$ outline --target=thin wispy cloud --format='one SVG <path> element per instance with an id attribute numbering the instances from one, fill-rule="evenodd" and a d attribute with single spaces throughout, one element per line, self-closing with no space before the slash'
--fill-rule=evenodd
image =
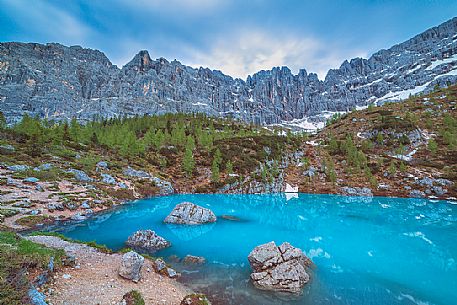
<path id="1" fill-rule="evenodd" d="M 321 41 L 316 38 L 295 36 L 290 35 L 286 36 L 271 32 L 267 32 L 260 30 L 247 30 L 243 29 L 229 37 L 224 37 L 215 42 L 213 46 L 208 50 L 196 50 L 190 53 L 189 64 L 196 67 L 208 65 L 212 68 L 217 69 L 234 77 L 238 77 L 244 79 L 248 76 L 256 72 L 278 66 L 288 66 L 294 73 L 298 73 L 299 69 L 306 68 L 308 72 L 315 72 L 323 80 L 328 70 L 339 66 L 347 57 L 366 56 L 366 53 L 354 50 L 348 53 L 344 52 L 334 52 L 332 48 L 329 48 L 329 44 Z"/>
<path id="2" fill-rule="evenodd" d="M 29 38 L 31 42 L 39 41 L 47 38 L 49 42 L 56 42 L 75 43 L 87 40 L 91 34 L 92 29 L 86 25 L 75 16 L 45 1 L 7 0 L 1 3 L 2 8 L 13 13 L 9 16 L 14 22 L 16 26 L 20 28 L 24 36 Z"/>

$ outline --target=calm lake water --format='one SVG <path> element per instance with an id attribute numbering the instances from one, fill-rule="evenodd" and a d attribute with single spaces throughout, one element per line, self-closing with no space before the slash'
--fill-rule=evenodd
<path id="1" fill-rule="evenodd" d="M 207 293 L 214 304 L 457 304 L 457 205 L 444 201 L 376 197 L 370 198 L 300 194 L 288 199 L 284 194 L 269 195 L 178 195 L 154 198 L 132 202 L 117 209 L 77 224 L 68 223 L 57 230 L 70 238 L 88 241 L 94 240 L 115 250 L 122 248 L 129 235 L 139 229 L 152 229 L 172 243 L 172 247 L 154 254 L 167 259 L 174 268 L 183 273 L 180 280 L 195 290 Z M 294 297 L 255 290 L 249 280 L 250 267 L 247 258 L 249 252 L 256 246 L 273 240 L 278 244 L 286 241 L 304 250 L 317 266 L 312 273 L 312 279 L 301 296 Z M 190 201 L 213 210 L 217 216 L 230 215 L 237 217 L 239 221 L 226 220 L 219 217 L 217 223 L 200 226 L 185 226 L 167 225 L 162 222 L 175 205 L 184 201 Z M 209 261 L 206 265 L 198 267 L 183 266 L 169 259 L 174 255 L 182 257 L 188 254 L 203 256 Z"/>

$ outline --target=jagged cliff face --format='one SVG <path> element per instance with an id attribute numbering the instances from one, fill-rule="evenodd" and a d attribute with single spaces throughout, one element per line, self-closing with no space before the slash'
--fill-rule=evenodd
<path id="1" fill-rule="evenodd" d="M 344 111 L 375 102 L 380 103 L 386 100 L 399 100 L 422 91 L 429 91 L 437 83 L 441 85 L 457 81 L 457 17 L 405 42 L 374 54 L 368 59 L 357 58 L 343 63 L 339 69 L 330 70 L 324 80 L 319 80 L 316 74 L 308 74 L 303 68 L 296 76 L 286 67 L 258 72 L 246 80 L 234 79 L 218 71 L 202 68 L 196 69 L 183 65 L 177 61 L 170 62 L 162 58 L 153 61 L 146 51 L 141 51 L 126 65 L 121 69 L 111 63 L 102 52 L 76 46 L 68 47 L 57 44 L 46 44 L 0 43 L 0 109 L 10 122 L 18 121 L 24 113 L 57 119 L 66 119 L 74 117 L 85 120 L 98 116 L 108 117 L 121 115 L 156 114 L 171 112 L 202 112 L 215 116 L 228 116 L 259 124 L 270 124 L 317 115 L 325 111 Z"/>

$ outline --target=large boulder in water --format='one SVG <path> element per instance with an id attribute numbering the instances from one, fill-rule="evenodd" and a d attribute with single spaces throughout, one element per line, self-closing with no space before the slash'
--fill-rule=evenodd
<path id="1" fill-rule="evenodd" d="M 253 271 L 250 276 L 253 283 L 258 289 L 285 292 L 300 293 L 305 284 L 309 282 L 310 278 L 305 269 L 313 263 L 299 248 L 296 248 L 285 242 L 278 247 L 274 241 L 258 246 L 252 250 L 248 257 L 249 262 Z"/>
<path id="2" fill-rule="evenodd" d="M 175 206 L 171 213 L 165 218 L 164 222 L 167 223 L 180 224 L 195 225 L 208 223 L 212 223 L 216 222 L 216 217 L 214 213 L 210 210 L 194 204 L 190 202 L 184 202 Z"/>
<path id="3" fill-rule="evenodd" d="M 155 252 L 164 248 L 171 246 L 171 243 L 155 233 L 154 231 L 150 230 L 139 230 L 141 231 L 136 231 L 133 235 L 129 236 L 129 237 L 126 243 L 129 247 L 149 252 Z"/>
<path id="4" fill-rule="evenodd" d="M 119 275 L 127 279 L 129 279 L 135 282 L 139 281 L 141 276 L 140 274 L 144 261 L 144 257 L 133 251 L 132 251 L 125 253 L 122 258 L 121 265 L 119 271 Z"/>

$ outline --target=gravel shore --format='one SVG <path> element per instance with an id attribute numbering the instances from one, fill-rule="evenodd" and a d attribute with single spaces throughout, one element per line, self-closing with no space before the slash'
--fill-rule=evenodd
<path id="1" fill-rule="evenodd" d="M 174 280 L 162 276 L 154 272 L 150 262 L 146 259 L 141 272 L 142 278 L 137 284 L 118 276 L 118 270 L 121 260 L 122 254 L 107 254 L 100 252 L 96 249 L 86 245 L 68 242 L 54 236 L 30 236 L 25 238 L 49 247 L 64 249 L 67 254 L 76 257 L 76 267 L 66 267 L 56 272 L 52 281 L 41 290 L 46 296 L 49 304 L 59 305 L 82 304 L 86 305 L 93 304 L 119 304 L 124 294 L 134 289 L 139 291 L 147 304 L 180 304 L 181 300 L 191 291 Z"/>

